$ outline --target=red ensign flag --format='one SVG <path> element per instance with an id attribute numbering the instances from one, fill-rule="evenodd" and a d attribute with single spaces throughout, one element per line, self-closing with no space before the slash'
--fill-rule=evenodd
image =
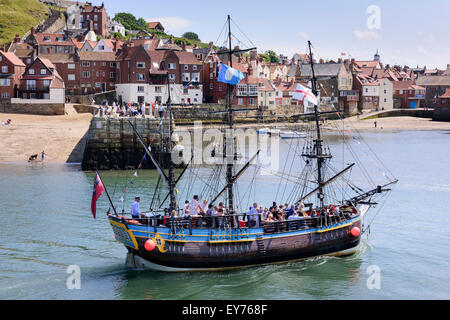
<path id="1" fill-rule="evenodd" d="M 92 198 L 91 205 L 91 210 L 93 214 L 94 220 L 96 217 L 96 203 L 98 199 L 105 190 L 105 189 L 101 180 L 97 172 L 96 175 L 94 179 L 94 185 Z"/>

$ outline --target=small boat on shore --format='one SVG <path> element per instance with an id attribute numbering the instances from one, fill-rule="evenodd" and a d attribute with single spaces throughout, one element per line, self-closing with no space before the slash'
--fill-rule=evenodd
<path id="1" fill-rule="evenodd" d="M 270 135 L 279 136 L 281 131 L 279 129 L 265 128 L 260 128 L 262 129 L 258 129 L 257 132 L 259 134 L 266 134 Z"/>
<path id="2" fill-rule="evenodd" d="M 289 130 L 287 131 L 282 131 L 279 133 L 280 137 L 280 138 L 285 139 L 293 139 L 306 138 L 307 134 L 303 132 Z"/>

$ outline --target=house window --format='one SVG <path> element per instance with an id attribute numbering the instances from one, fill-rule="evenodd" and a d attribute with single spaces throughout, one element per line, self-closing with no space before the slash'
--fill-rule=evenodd
<path id="1" fill-rule="evenodd" d="M 253 98 L 249 98 L 249 103 L 250 105 L 254 105 L 255 103 L 255 99 Z"/>
<path id="2" fill-rule="evenodd" d="M 75 80 L 75 75 L 73 74 L 68 74 L 68 80 L 73 80 L 71 81 Z"/>
<path id="3" fill-rule="evenodd" d="M 184 65 L 184 70 L 188 70 L 188 65 Z"/>
<path id="4" fill-rule="evenodd" d="M 155 88 L 155 93 L 161 93 L 162 92 L 161 87 L 157 86 Z"/>
<path id="5" fill-rule="evenodd" d="M 83 78 L 90 78 L 90 72 L 88 71 L 83 71 Z"/>
<path id="6" fill-rule="evenodd" d="M 94 25 L 94 29 L 98 29 L 98 24 L 96 22 Z"/>
<path id="7" fill-rule="evenodd" d="M 210 89 L 213 90 L 214 88 L 214 87 L 213 83 L 210 83 Z"/>
<path id="8" fill-rule="evenodd" d="M 10 86 L 10 79 L 0 79 L 0 86 Z"/>
<path id="9" fill-rule="evenodd" d="M 366 86 L 365 91 L 367 94 L 368 92 L 368 88 Z"/>
<path id="10" fill-rule="evenodd" d="M 218 85 L 218 90 L 221 91 L 222 91 L 222 85 Z"/>
<path id="11" fill-rule="evenodd" d="M 400 89 L 399 94 L 403 94 L 403 90 L 401 90 Z"/>
<path id="12" fill-rule="evenodd" d="M 110 72 L 110 78 L 115 78 L 116 77 L 116 73 L 114 72 Z"/>
<path id="13" fill-rule="evenodd" d="M 85 67 L 90 67 L 90 62 L 82 62 L 82 66 Z"/>
<path id="14" fill-rule="evenodd" d="M 96 82 L 95 85 L 98 89 L 101 85 L 99 82 Z"/>
<path id="15" fill-rule="evenodd" d="M 46 70 L 47 69 L 41 69 L 40 72 L 40 74 L 45 75 L 47 73 Z"/>
<path id="16" fill-rule="evenodd" d="M 137 92 L 144 92 L 144 86 L 138 86 L 137 88 Z"/>
<path id="17" fill-rule="evenodd" d="M 136 80 L 139 81 L 145 81 L 145 74 L 138 74 L 140 73 L 136 74 Z"/>
<path id="18" fill-rule="evenodd" d="M 26 80 L 26 86 L 27 90 L 35 90 L 36 88 L 36 80 Z"/>
<path id="19" fill-rule="evenodd" d="M 115 68 L 116 67 L 116 63 L 115 62 L 111 62 L 110 65 L 110 67 Z"/>
<path id="20" fill-rule="evenodd" d="M 48 93 L 44 93 L 43 96 L 44 99 L 50 99 L 50 94 Z"/>
<path id="21" fill-rule="evenodd" d="M 238 98 L 238 105 L 243 105 L 243 98 Z"/>
<path id="22" fill-rule="evenodd" d="M 272 93 L 269 92 L 268 95 L 270 98 L 272 95 Z"/>
<path id="23" fill-rule="evenodd" d="M 145 62 L 138 61 L 136 64 L 136 67 L 139 68 L 145 68 Z"/>
<path id="24" fill-rule="evenodd" d="M 188 73 L 183 73 L 182 80 L 184 82 L 189 82 L 190 80 L 190 74 Z"/>
<path id="25" fill-rule="evenodd" d="M 210 79 L 213 79 L 213 73 L 211 71 L 210 75 Z"/>
<path id="26" fill-rule="evenodd" d="M 10 94 L 8 92 L 4 92 L 3 94 L 2 92 L 2 98 L 5 99 L 10 98 Z"/>
<path id="27" fill-rule="evenodd" d="M 99 76 L 99 72 L 97 71 L 96 73 L 96 77 L 98 77 Z"/>
<path id="28" fill-rule="evenodd" d="M 8 66 L 2 66 L 2 73 L 7 73 L 8 71 Z"/>
<path id="29" fill-rule="evenodd" d="M 186 95 L 188 95 L 188 89 L 184 88 L 183 90 L 183 94 Z"/>
<path id="30" fill-rule="evenodd" d="M 195 70 L 193 71 L 197 70 L 197 65 L 193 65 L 192 68 L 192 70 Z"/>
<path id="31" fill-rule="evenodd" d="M 168 63 L 168 69 L 176 69 L 176 64 L 174 63 Z"/>
<path id="32" fill-rule="evenodd" d="M 45 87 L 49 87 L 50 85 L 50 80 L 44 80 L 43 83 L 44 88 Z"/>
<path id="33" fill-rule="evenodd" d="M 106 62 L 102 61 L 104 62 L 101 62 L 101 66 L 106 66 Z"/>
<path id="34" fill-rule="evenodd" d="M 200 77 L 200 73 L 192 73 L 192 81 L 195 82 L 199 82 L 200 78 L 199 80 Z"/>
<path id="35" fill-rule="evenodd" d="M 169 79 L 171 80 L 175 80 L 175 74 L 169 74 Z"/>
<path id="36" fill-rule="evenodd" d="M 75 69 L 75 64 L 68 64 L 68 69 Z"/>
<path id="37" fill-rule="evenodd" d="M 94 21 L 98 21 L 98 16 L 96 15 L 94 15 Z"/>

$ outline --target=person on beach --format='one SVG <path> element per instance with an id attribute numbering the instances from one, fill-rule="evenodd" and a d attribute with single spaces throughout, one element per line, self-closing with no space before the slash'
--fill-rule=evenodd
<path id="1" fill-rule="evenodd" d="M 44 161 L 45 155 L 47 155 L 43 150 L 41 153 L 41 160 Z"/>

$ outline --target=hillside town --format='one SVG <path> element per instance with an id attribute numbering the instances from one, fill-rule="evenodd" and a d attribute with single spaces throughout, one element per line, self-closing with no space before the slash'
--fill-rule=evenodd
<path id="1" fill-rule="evenodd" d="M 224 103 L 226 96 L 226 84 L 218 81 L 218 68 L 221 63 L 230 64 L 224 49 L 211 42 L 206 46 L 175 41 L 173 36 L 166 38 L 158 36 L 165 28 L 159 21 L 147 21 L 149 27 L 154 33 L 143 30 L 128 30 L 118 21 L 111 19 L 104 4 L 98 5 L 80 2 L 56 0 L 40 0 L 53 8 L 59 8 L 63 11 L 53 9 L 45 22 L 31 28 L 27 34 L 15 36 L 10 43 L 0 49 L 0 104 L 18 109 L 22 105 L 32 109 L 41 104 L 56 105 L 73 101 L 76 96 L 94 96 L 107 92 L 113 93 L 107 100 L 109 104 L 122 105 L 143 105 L 164 104 L 167 100 L 167 81 L 170 81 L 172 104 L 185 106 Z M 339 110 L 347 116 L 365 112 L 387 110 L 398 108 L 442 108 L 450 111 L 450 64 L 443 70 L 384 64 L 380 55 L 376 50 L 361 61 L 342 53 L 341 57 L 332 60 L 314 59 L 314 68 L 320 91 L 321 106 Z M 289 58 L 280 53 L 278 62 L 266 61 L 256 49 L 246 53 L 234 53 L 232 67 L 247 75 L 237 86 L 233 99 L 233 105 L 275 110 L 282 106 L 298 106 L 302 112 L 308 113 L 312 106 L 304 105 L 292 97 L 298 83 L 307 85 L 311 78 L 310 56 L 300 52 Z M 120 38 L 126 33 L 132 37 Z"/>

